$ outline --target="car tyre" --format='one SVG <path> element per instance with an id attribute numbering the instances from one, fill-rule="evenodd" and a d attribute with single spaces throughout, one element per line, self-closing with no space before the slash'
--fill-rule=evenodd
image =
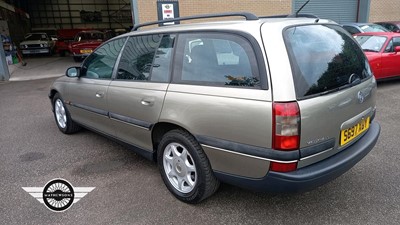
<path id="1" fill-rule="evenodd" d="M 184 202 L 193 204 L 198 203 L 212 195 L 218 188 L 220 183 L 215 176 L 212 170 L 208 159 L 201 147 L 194 137 L 187 132 L 182 130 L 173 130 L 168 132 L 163 136 L 161 141 L 158 146 L 157 155 L 158 166 L 163 180 L 170 192 L 178 199 Z"/>
<path id="2" fill-rule="evenodd" d="M 56 93 L 53 98 L 53 112 L 56 123 L 59 130 L 65 134 L 71 134 L 76 132 L 80 130 L 82 128 L 74 122 L 71 118 L 70 114 L 67 108 L 65 107 L 64 102 L 59 93 Z"/>

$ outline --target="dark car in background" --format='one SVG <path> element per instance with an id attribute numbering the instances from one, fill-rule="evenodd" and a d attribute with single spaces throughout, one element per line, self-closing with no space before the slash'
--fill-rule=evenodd
<path id="1" fill-rule="evenodd" d="M 380 33 L 366 33 L 358 34 L 354 36 L 361 46 L 364 52 L 367 57 L 375 78 L 378 79 L 388 78 L 400 76 L 400 34 L 392 32 Z"/>
<path id="2" fill-rule="evenodd" d="M 400 21 L 388 21 L 386 22 L 376 22 L 376 24 L 378 24 L 393 32 L 400 33 Z"/>
<path id="3" fill-rule="evenodd" d="M 368 32 L 389 32 L 389 30 L 382 26 L 377 24 L 371 23 L 351 23 L 349 24 L 342 24 L 343 28 L 353 35 L 354 34 Z"/>
<path id="4" fill-rule="evenodd" d="M 69 45 L 69 49 L 73 56 L 73 59 L 77 62 L 81 61 L 86 57 L 92 53 L 98 46 L 106 40 L 106 36 L 103 32 L 96 30 L 86 30 L 78 33 L 75 37 L 73 42 Z"/>

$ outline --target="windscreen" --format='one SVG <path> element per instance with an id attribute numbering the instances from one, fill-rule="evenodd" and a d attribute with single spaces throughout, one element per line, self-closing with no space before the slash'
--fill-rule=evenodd
<path id="1" fill-rule="evenodd" d="M 36 33 L 32 33 L 34 34 L 29 34 L 25 36 L 25 40 L 33 41 L 36 40 L 47 40 L 47 36 L 46 34 Z"/>
<path id="2" fill-rule="evenodd" d="M 289 28 L 284 31 L 285 40 L 291 63 L 297 98 L 299 99 L 313 96 L 319 94 L 325 94 L 339 90 L 353 85 L 372 75 L 368 62 L 363 52 L 353 38 L 347 34 L 347 32 L 340 27 L 335 25 L 304 25 Z"/>
<path id="3" fill-rule="evenodd" d="M 382 48 L 387 39 L 386 37 L 380 36 L 366 35 L 362 35 L 360 36 L 356 36 L 355 38 L 361 46 L 364 51 L 377 52 L 379 52 Z"/>
<path id="4" fill-rule="evenodd" d="M 98 41 L 103 41 L 104 37 L 104 34 L 99 32 L 81 32 L 83 33 L 78 33 L 75 38 L 75 41 L 79 42 L 82 41 L 89 41 L 93 40 Z"/>

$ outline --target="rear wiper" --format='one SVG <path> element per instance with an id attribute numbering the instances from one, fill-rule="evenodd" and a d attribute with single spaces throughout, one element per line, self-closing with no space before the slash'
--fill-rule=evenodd
<path id="1" fill-rule="evenodd" d="M 352 81 L 352 82 L 336 88 L 329 90 L 326 91 L 319 94 L 321 96 L 329 94 L 335 92 L 348 88 L 352 87 L 362 82 L 361 81 L 359 78 L 356 78 L 356 79 Z"/>

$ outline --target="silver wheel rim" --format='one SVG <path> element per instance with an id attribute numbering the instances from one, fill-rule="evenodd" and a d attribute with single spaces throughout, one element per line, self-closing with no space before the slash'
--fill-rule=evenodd
<path id="1" fill-rule="evenodd" d="M 66 112 L 63 104 L 61 100 L 59 99 L 57 99 L 55 103 L 55 113 L 58 125 L 62 128 L 65 128 L 66 126 L 67 121 Z"/>
<path id="2" fill-rule="evenodd" d="M 194 161 L 192 157 L 185 147 L 177 143 L 169 143 L 164 150 L 163 159 L 164 172 L 169 181 L 173 186 L 176 190 L 182 193 L 187 193 L 191 192 L 194 188 L 197 182 L 197 174 L 196 167 Z"/>

